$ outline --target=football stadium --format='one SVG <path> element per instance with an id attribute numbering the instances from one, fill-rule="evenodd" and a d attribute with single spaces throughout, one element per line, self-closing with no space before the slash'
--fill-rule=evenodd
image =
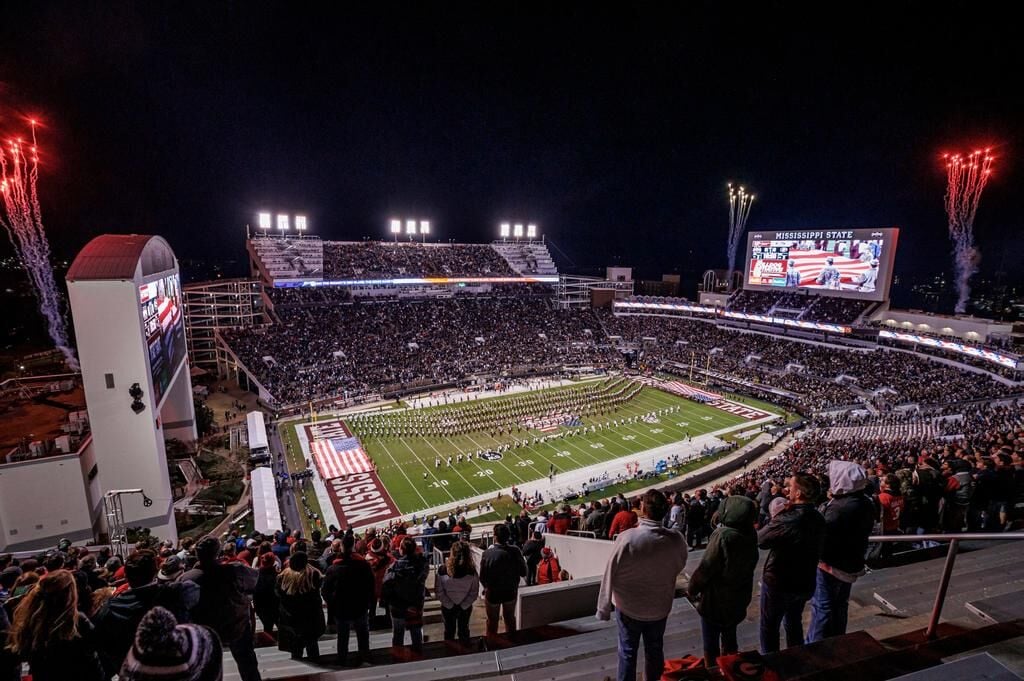
<path id="1" fill-rule="evenodd" d="M 4 3 L 0 99 L 0 304 L 0 681 L 916 681 L 1024 679 L 1024 246 L 1012 158 L 1024 104 L 1007 76 L 1024 64 L 1017 25 L 979 5 L 919 4 L 824 17 L 786 2 L 723 6 L 588 3 L 352 6 L 219 3 Z"/>
<path id="2" fill-rule="evenodd" d="M 224 654 L 225 678 L 390 678 L 398 671 L 419 675 L 445 661 L 436 678 L 490 678 L 511 668 L 518 678 L 603 679 L 622 665 L 606 609 L 631 607 L 611 565 L 629 565 L 627 546 L 645 531 L 670 533 L 670 553 L 638 558 L 642 583 L 666 585 L 665 669 L 732 680 L 752 664 L 770 673 L 823 669 L 819 656 L 849 660 L 868 650 L 881 679 L 927 667 L 967 676 L 1006 662 L 1006 656 L 935 664 L 934 652 L 1017 645 L 1023 580 L 1016 541 L 1023 521 L 1021 359 L 1005 341 L 1009 325 L 894 309 L 888 295 L 899 231 L 895 228 L 750 232 L 743 268 L 734 275 L 709 269 L 696 301 L 674 294 L 644 295 L 628 268 L 610 267 L 602 278 L 562 273 L 535 225 L 499 224 L 493 243 L 439 244 L 410 240 L 343 242 L 277 229 L 271 213 L 259 213 L 244 241 L 252 276 L 182 285 L 171 245 L 161 237 L 104 235 L 85 245 L 67 275 L 81 371 L 6 382 L 7 436 L 51 432 L 15 446 L 0 468 L 7 588 L 15 594 L 26 563 L 80 560 L 96 549 L 105 566 L 92 579 L 116 587 L 118 561 L 193 569 L 165 577 L 175 583 L 201 579 L 200 544 L 223 564 L 281 579 L 301 554 L 325 585 L 301 623 L 331 619 L 321 611 L 366 598 L 367 639 L 313 629 L 305 660 L 291 651 L 282 614 L 254 595 L 253 653 Z M 771 582 L 732 587 L 746 610 L 732 640 L 700 655 L 701 588 L 731 564 L 717 561 L 743 507 L 750 530 L 749 579 L 790 579 L 800 561 L 820 576 L 802 586 L 800 632 L 785 628 L 786 644 L 758 633 L 776 607 Z M 381 586 L 405 564 L 422 564 L 427 592 L 411 616 L 392 609 L 400 597 Z M 465 551 L 479 581 L 459 625 L 444 587 L 455 559 Z M 857 573 L 839 624 L 826 612 L 824 557 Z M 50 504 L 59 524 L 39 523 L 16 502 L 43 477 L 66 492 Z M 486 593 L 498 570 L 512 570 L 509 597 L 493 606 Z M 363 593 L 348 580 L 347 556 L 358 556 L 369 582 Z M 92 614 L 104 633 L 123 617 L 102 606 Z M 129 403 L 107 400 L 108 391 L 128 380 Z M 395 621 L 416 632 L 409 647 L 399 642 Z M 867 523 L 829 536 L 828 523 L 855 522 Z"/>

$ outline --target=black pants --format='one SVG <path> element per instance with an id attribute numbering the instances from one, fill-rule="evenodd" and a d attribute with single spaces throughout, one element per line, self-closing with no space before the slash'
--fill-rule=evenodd
<path id="1" fill-rule="evenodd" d="M 251 627 L 247 625 L 247 631 L 238 639 L 228 645 L 242 681 L 261 681 L 254 645 Z"/>
<path id="2" fill-rule="evenodd" d="M 318 640 L 314 640 L 308 642 L 296 641 L 291 648 L 291 655 L 292 659 L 302 659 L 303 651 L 305 651 L 307 657 L 312 660 L 319 658 L 319 651 Z"/>
<path id="3" fill-rule="evenodd" d="M 463 609 L 457 605 L 451 609 L 443 607 L 441 610 L 444 623 L 444 640 L 454 640 L 457 632 L 459 641 L 468 642 L 470 638 L 469 628 L 469 624 L 472 608 Z"/>

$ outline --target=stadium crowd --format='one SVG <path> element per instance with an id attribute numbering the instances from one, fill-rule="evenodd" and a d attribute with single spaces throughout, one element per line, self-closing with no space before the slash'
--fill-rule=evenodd
<path id="1" fill-rule="evenodd" d="M 790 340 L 774 335 L 746 332 L 683 317 L 619 316 L 603 313 L 600 320 L 608 333 L 643 348 L 646 365 L 655 367 L 664 361 L 677 362 L 688 369 L 692 364 L 699 373 L 707 364 L 716 378 L 731 378 L 751 386 L 773 387 L 799 395 L 795 404 L 805 412 L 856 404 L 860 398 L 849 386 L 872 392 L 882 391 L 882 403 L 891 405 L 907 403 L 932 404 L 1003 397 L 1018 392 L 1015 388 L 996 381 L 987 375 L 963 370 L 910 353 L 884 349 L 864 350 Z"/>
<path id="2" fill-rule="evenodd" d="M 619 355 L 603 339 L 600 324 L 592 313 L 553 309 L 545 298 L 500 296 L 378 303 L 356 302 L 349 305 L 281 308 L 278 312 L 281 323 L 259 328 L 224 331 L 224 338 L 266 389 L 282 404 L 342 395 L 395 391 L 405 385 L 429 385 L 456 382 L 472 375 L 497 375 L 529 371 L 538 367 L 562 367 L 568 365 L 619 366 Z"/>
<path id="3" fill-rule="evenodd" d="M 411 242 L 338 242 L 324 241 L 323 248 L 324 278 L 329 279 L 353 279 L 407 277 L 500 276 L 516 276 L 509 263 L 487 244 L 426 244 Z"/>
<path id="4" fill-rule="evenodd" d="M 56 549 L 22 561 L 0 555 L 0 632 L 6 644 L 0 654 L 0 680 L 17 679 L 24 661 L 36 681 L 72 678 L 95 681 L 163 678 L 168 668 L 187 668 L 195 679 L 220 679 L 222 646 L 234 656 L 242 679 L 258 680 L 252 612 L 278 647 L 296 658 L 320 658 L 319 642 L 331 623 L 338 636 L 337 660 L 340 665 L 367 663 L 371 625 L 391 628 L 393 650 L 421 654 L 424 601 L 431 595 L 441 603 L 445 639 L 467 642 L 471 635 L 469 613 L 483 590 L 486 635 L 517 629 L 514 606 L 520 586 L 570 579 L 544 539 L 579 528 L 615 542 L 597 602 L 598 617 L 609 618 L 614 603 L 620 630 L 620 669 L 633 679 L 641 640 L 651 670 L 661 665 L 660 639 L 688 549 L 707 547 L 686 588 L 700 615 L 706 663 L 737 650 L 736 626 L 744 619 L 752 597 L 759 547 L 769 553 L 761 575 L 760 638 L 762 653 L 779 650 L 782 625 L 787 647 L 844 633 L 849 595 L 867 560 L 885 553 L 867 539 L 872 534 L 1008 530 L 1024 521 L 1024 402 L 1007 402 L 894 414 L 817 417 L 813 429 L 779 456 L 719 486 L 691 493 L 650 491 L 633 500 L 621 495 L 533 515 L 525 510 L 493 528 L 494 541 L 477 564 L 466 540 L 474 529 L 464 517 L 428 518 L 414 535 L 402 523 L 357 534 L 332 528 L 327 536 L 283 531 L 272 537 L 228 535 L 172 543 L 141 542 L 123 562 L 104 548 L 75 547 L 63 539 Z M 868 436 L 836 440 L 818 436 L 819 428 L 851 427 L 880 429 L 941 418 L 943 434 L 930 437 Z M 812 619 L 805 638 L 800 615 L 809 602 Z M 355 653 L 350 652 L 349 632 L 355 632 Z M 428 590 L 432 561 L 437 572 Z M 435 547 L 443 560 L 431 561 Z"/>

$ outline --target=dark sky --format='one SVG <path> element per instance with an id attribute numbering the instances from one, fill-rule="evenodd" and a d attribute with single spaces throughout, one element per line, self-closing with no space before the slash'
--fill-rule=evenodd
<path id="1" fill-rule="evenodd" d="M 1015 163 L 1024 111 L 1020 30 L 1003 3 L 831 3 L 802 6 L 791 3 L 678 3 L 674 11 L 639 2 L 599 10 L 596 3 L 372 3 L 373 15 L 348 2 L 335 14 L 297 3 L 8 2 L 0 10 L 0 132 L 25 130 L 18 116 L 31 111 L 43 117 L 43 214 L 57 255 L 70 256 L 91 237 L 102 232 L 154 232 L 166 236 L 181 257 L 241 258 L 244 225 L 263 206 L 308 214 L 313 232 L 334 240 L 384 236 L 389 215 L 431 217 L 438 239 L 489 240 L 501 219 L 533 220 L 580 269 L 620 261 L 648 274 L 725 265 L 726 180 L 742 181 L 758 193 L 749 226 L 764 228 L 902 226 L 897 274 L 949 270 L 940 151 L 959 145 L 993 144 L 999 157 L 976 222 L 986 270 L 1020 270 L 1024 257 Z"/>

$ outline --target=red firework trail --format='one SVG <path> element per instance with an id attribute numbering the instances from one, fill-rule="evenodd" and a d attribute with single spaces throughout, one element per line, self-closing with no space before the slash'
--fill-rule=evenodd
<path id="1" fill-rule="evenodd" d="M 10 138 L 0 145 L 0 220 L 29 278 L 47 324 L 49 334 L 54 343 L 64 354 L 69 367 L 77 370 L 78 364 L 68 342 L 62 299 L 53 275 L 50 248 L 44 229 L 37 189 L 38 177 L 38 152 L 35 120 L 30 120 L 32 139 L 30 147 L 20 138 Z"/>

